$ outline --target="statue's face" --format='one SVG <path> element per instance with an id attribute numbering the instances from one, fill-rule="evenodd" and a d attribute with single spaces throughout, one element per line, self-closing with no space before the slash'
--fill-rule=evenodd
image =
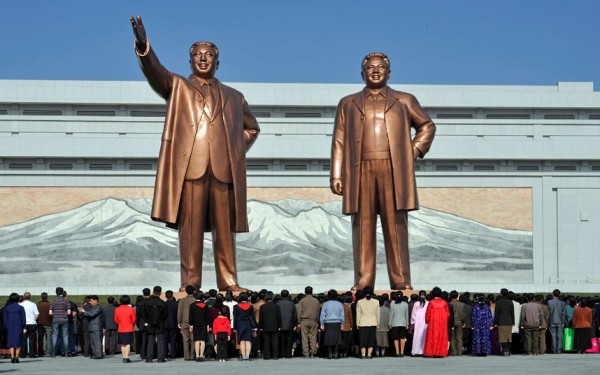
<path id="1" fill-rule="evenodd" d="M 209 46 L 199 45 L 192 50 L 190 54 L 190 67 L 193 74 L 201 78 L 208 79 L 214 77 L 219 65 L 218 57 L 213 49 Z"/>
<path id="2" fill-rule="evenodd" d="M 390 76 L 391 71 L 386 61 L 378 57 L 374 57 L 367 62 L 364 66 L 361 74 L 366 86 L 372 89 L 376 89 L 380 88 L 385 87 Z"/>

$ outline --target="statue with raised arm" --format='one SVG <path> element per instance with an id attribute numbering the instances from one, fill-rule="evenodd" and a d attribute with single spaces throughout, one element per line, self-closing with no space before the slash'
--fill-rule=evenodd
<path id="1" fill-rule="evenodd" d="M 375 285 L 376 265 L 376 231 L 377 215 L 381 218 L 390 287 L 395 290 L 412 289 L 408 243 L 408 211 L 418 209 L 418 204 L 414 161 L 428 152 L 435 134 L 435 125 L 413 95 L 395 90 L 387 86 L 391 71 L 389 58 L 384 53 L 370 53 L 362 60 L 362 77 L 366 85 L 362 91 L 343 98 L 338 105 L 332 142 L 330 186 L 334 194 L 343 196 L 343 214 L 351 214 L 354 264 L 354 290 Z M 411 138 L 411 127 L 415 129 L 415 135 Z"/>
<path id="2" fill-rule="evenodd" d="M 219 65 L 219 49 L 212 42 L 202 41 L 193 43 L 189 50 L 191 74 L 187 78 L 171 72 L 161 64 L 150 44 L 141 17 L 130 18 L 135 38 L 134 49 L 143 72 L 153 90 L 167 101 L 167 109 L 161 143 L 151 216 L 153 220 L 162 222 L 179 230 L 179 246 L 181 262 L 181 287 L 188 285 L 201 286 L 204 232 L 212 232 L 212 238 L 217 286 L 222 291 L 242 291 L 237 278 L 235 232 L 248 232 L 246 185 L 246 153 L 255 141 L 260 131 L 258 124 L 242 94 L 236 90 L 223 84 L 214 77 Z"/>

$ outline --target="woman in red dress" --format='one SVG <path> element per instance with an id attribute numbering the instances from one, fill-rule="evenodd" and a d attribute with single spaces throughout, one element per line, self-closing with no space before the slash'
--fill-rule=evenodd
<path id="1" fill-rule="evenodd" d="M 134 333 L 134 325 L 137 319 L 134 308 L 130 304 L 130 298 L 127 294 L 120 297 L 120 306 L 115 309 L 114 320 L 118 327 L 117 331 L 118 333 L 118 342 L 121 347 L 122 358 L 124 363 L 131 363 L 129 356 L 132 343 L 133 345 Z"/>
<path id="2" fill-rule="evenodd" d="M 425 320 L 428 325 L 423 356 L 426 357 L 446 357 L 448 354 L 448 321 L 450 314 L 448 303 L 442 298 L 442 290 L 438 287 L 434 287 L 431 292 L 434 298 L 429 303 L 426 312 Z"/>

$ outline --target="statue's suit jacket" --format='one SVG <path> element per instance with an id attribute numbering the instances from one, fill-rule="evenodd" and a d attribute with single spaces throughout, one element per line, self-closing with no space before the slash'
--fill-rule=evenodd
<path id="1" fill-rule="evenodd" d="M 436 128 L 434 124 L 413 95 L 386 87 L 385 124 L 390 145 L 390 153 L 393 175 L 396 210 L 418 210 L 418 203 L 414 165 L 413 147 L 419 149 L 421 158 L 427 153 L 433 140 Z M 331 166 L 330 179 L 343 179 L 343 214 L 349 214 L 358 213 L 361 167 L 361 156 L 363 132 L 365 121 L 364 91 L 342 98 L 338 106 L 332 143 Z M 411 140 L 411 127 L 416 129 L 415 137 Z"/>
<path id="2" fill-rule="evenodd" d="M 151 216 L 153 220 L 173 224 L 177 223 L 183 185 L 204 105 L 199 87 L 193 75 L 186 79 L 167 70 L 159 61 L 151 47 L 147 56 L 138 56 L 141 68 L 152 88 L 167 101 L 167 109 L 161 143 Z M 235 213 L 233 232 L 248 232 L 248 225 L 246 203 L 246 154 L 256 139 L 260 130 L 255 118 L 252 114 L 246 101 L 240 92 L 217 81 L 220 95 L 221 113 L 224 125 L 233 182 Z M 210 222 L 204 231 L 211 231 Z"/>

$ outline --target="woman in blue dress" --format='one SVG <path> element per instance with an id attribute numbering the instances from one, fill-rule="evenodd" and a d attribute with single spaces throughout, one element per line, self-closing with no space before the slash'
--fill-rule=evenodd
<path id="1" fill-rule="evenodd" d="M 8 303 L 3 310 L 3 323 L 7 336 L 7 345 L 11 358 L 11 363 L 19 363 L 19 358 L 22 342 L 23 332 L 26 324 L 24 308 L 18 304 L 19 300 L 19 296 L 17 293 L 13 293 L 9 296 Z"/>
<path id="2" fill-rule="evenodd" d="M 477 295 L 475 302 L 472 307 L 472 328 L 473 332 L 472 343 L 472 354 L 474 355 L 485 356 L 491 353 L 491 330 L 493 326 L 493 319 L 490 307 L 488 305 L 484 295 Z"/>
<path id="3" fill-rule="evenodd" d="M 238 304 L 233 307 L 234 325 L 234 331 L 236 334 L 237 340 L 240 346 L 240 349 L 242 360 L 248 361 L 252 345 L 253 336 L 257 325 L 254 316 L 254 310 L 252 306 L 248 301 L 248 294 L 243 292 L 239 294 L 238 300 Z"/>

